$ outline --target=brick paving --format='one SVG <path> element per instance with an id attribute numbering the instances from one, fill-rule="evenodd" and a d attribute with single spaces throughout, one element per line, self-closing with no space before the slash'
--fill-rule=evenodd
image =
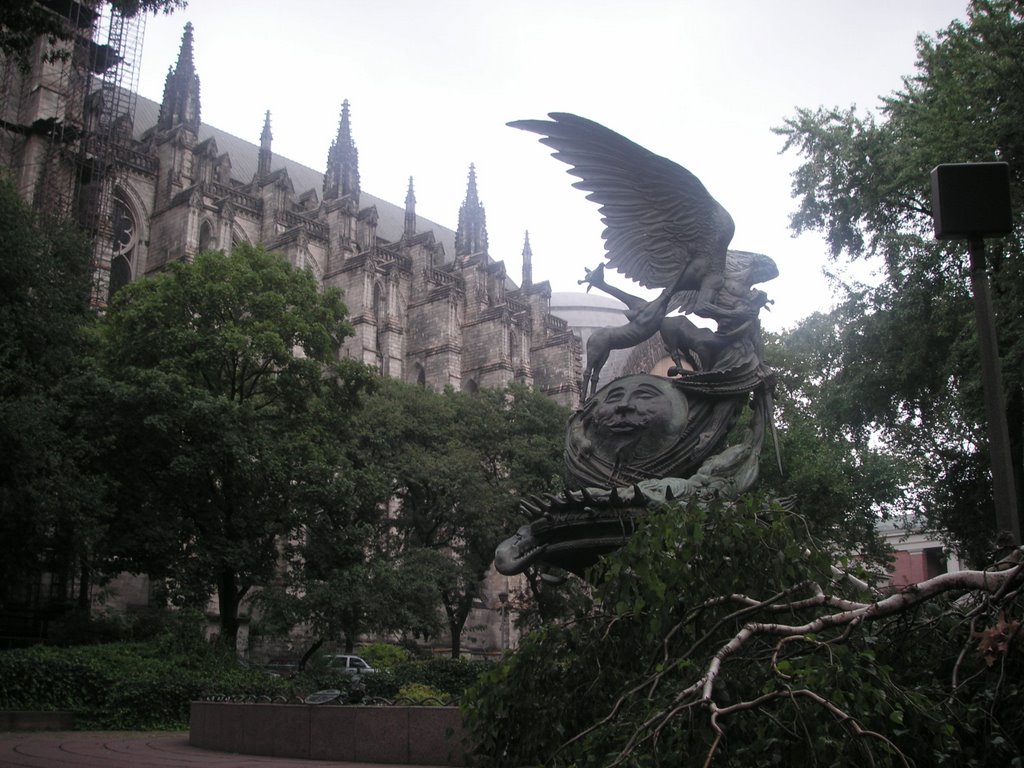
<path id="1" fill-rule="evenodd" d="M 381 764 L 358 763 L 251 756 L 217 752 L 190 746 L 187 732 L 0 732 L 0 768 L 170 768 L 174 766 L 199 768 L 390 768 Z M 433 768 L 429 766 L 407 766 L 403 768 Z"/>

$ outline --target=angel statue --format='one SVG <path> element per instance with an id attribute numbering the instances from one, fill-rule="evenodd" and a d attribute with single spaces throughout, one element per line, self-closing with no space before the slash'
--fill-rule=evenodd
<path id="1" fill-rule="evenodd" d="M 520 502 L 524 514 L 539 516 L 497 547 L 495 562 L 500 573 L 515 574 L 534 564 L 581 573 L 601 555 L 622 545 L 648 508 L 676 498 L 731 499 L 751 488 L 757 477 L 759 452 L 771 424 L 773 371 L 764 363 L 759 311 L 770 303 L 766 293 L 753 287 L 779 275 L 775 263 L 765 255 L 728 249 L 735 229 L 732 218 L 691 172 L 590 120 L 566 113 L 552 113 L 549 120 L 522 120 L 508 125 L 536 133 L 579 180 L 573 184 L 598 204 L 604 225 L 605 261 L 580 280 L 621 300 L 626 304 L 626 325 L 593 331 L 587 343 L 587 360 L 582 383 L 582 408 L 571 417 L 566 436 L 564 493 Z M 652 339 L 658 333 L 674 363 L 665 377 L 642 372 L 626 376 L 599 387 L 600 372 L 611 350 L 631 348 Z M 606 265 L 647 288 L 661 291 L 648 301 L 605 283 Z M 747 405 L 755 412 L 741 440 L 732 446 L 724 445 Z M 715 322 L 714 330 L 693 323 L 688 313 Z"/>
<path id="2" fill-rule="evenodd" d="M 753 283 L 774 278 L 778 271 L 769 257 L 746 253 L 746 261 L 756 258 L 760 266 L 745 287 L 728 286 L 727 267 L 730 252 L 728 248 L 734 233 L 733 219 L 689 170 L 648 150 L 597 123 L 568 113 L 551 113 L 552 120 L 523 120 L 508 125 L 543 135 L 540 141 L 556 150 L 552 156 L 570 165 L 569 173 L 581 179 L 572 185 L 588 192 L 587 198 L 599 204 L 603 222 L 607 265 L 648 289 L 662 289 L 658 297 L 646 303 L 610 289 L 603 281 L 604 264 L 589 272 L 585 281 L 625 301 L 629 308 L 627 325 L 595 332 L 587 344 L 587 361 L 581 394 L 585 400 L 596 392 L 601 368 L 611 350 L 633 347 L 661 331 L 663 318 L 677 309 L 717 321 L 757 319 L 756 299 L 745 295 Z M 723 302 L 723 291 L 731 294 Z"/>

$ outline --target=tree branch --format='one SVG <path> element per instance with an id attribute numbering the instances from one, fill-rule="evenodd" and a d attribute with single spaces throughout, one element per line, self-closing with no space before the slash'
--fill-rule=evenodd
<path id="1" fill-rule="evenodd" d="M 772 652 L 771 665 L 776 668 L 780 649 L 787 643 L 808 640 L 807 636 L 829 629 L 843 628 L 843 640 L 856 625 L 899 614 L 949 591 L 982 593 L 996 599 L 1012 592 L 1024 572 L 1024 562 L 1019 561 L 1023 550 L 1019 550 L 992 570 L 977 570 L 943 574 L 869 603 L 857 602 L 822 593 L 817 583 L 806 581 L 763 602 L 739 593 L 708 600 L 698 610 L 733 602 L 744 606 L 719 621 L 679 658 L 686 659 L 720 627 L 729 620 L 760 610 L 775 612 L 822 607 L 841 609 L 800 624 L 749 622 L 715 652 L 701 677 L 676 694 L 668 707 L 660 709 L 638 726 L 612 765 L 619 765 L 641 743 L 654 738 L 680 713 L 695 706 L 703 706 L 709 711 L 715 736 L 705 761 L 707 766 L 717 750 L 723 733 L 719 720 L 738 711 L 755 709 L 781 697 L 809 699 L 824 708 L 853 730 L 857 736 L 880 741 L 909 768 L 908 759 L 891 740 L 882 734 L 865 728 L 859 721 L 822 695 L 807 689 L 773 691 L 754 699 L 722 707 L 714 701 L 714 687 L 725 662 L 757 637 L 772 636 L 779 638 Z M 629 698 L 645 688 L 656 686 L 673 664 L 666 669 L 648 676 L 617 699 L 608 715 L 567 741 L 563 746 L 573 743 L 615 718 Z M 807 599 L 779 604 L 779 598 L 811 585 L 817 594 Z M 775 669 L 780 678 L 788 680 L 789 676 Z M 679 627 L 673 627 L 668 634 L 674 634 Z"/>

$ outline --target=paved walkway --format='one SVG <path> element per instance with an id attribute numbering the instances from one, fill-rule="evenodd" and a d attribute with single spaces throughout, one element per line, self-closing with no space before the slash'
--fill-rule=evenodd
<path id="1" fill-rule="evenodd" d="M 389 768 L 380 764 L 339 762 L 251 756 L 217 752 L 189 746 L 187 732 L 0 732 L 0 768 L 169 768 L 173 766 L 224 768 Z M 428 766 L 404 766 L 404 768 L 432 768 Z"/>

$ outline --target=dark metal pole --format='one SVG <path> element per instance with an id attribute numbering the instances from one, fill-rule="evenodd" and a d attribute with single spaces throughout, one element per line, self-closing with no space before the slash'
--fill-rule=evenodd
<path id="1" fill-rule="evenodd" d="M 1000 362 L 994 325 L 994 317 L 987 273 L 984 238 L 977 237 L 969 239 L 970 271 L 979 341 L 985 409 L 988 425 L 989 445 L 997 528 L 997 545 L 1002 546 L 1020 546 L 1021 539 L 1010 449 Z"/>

